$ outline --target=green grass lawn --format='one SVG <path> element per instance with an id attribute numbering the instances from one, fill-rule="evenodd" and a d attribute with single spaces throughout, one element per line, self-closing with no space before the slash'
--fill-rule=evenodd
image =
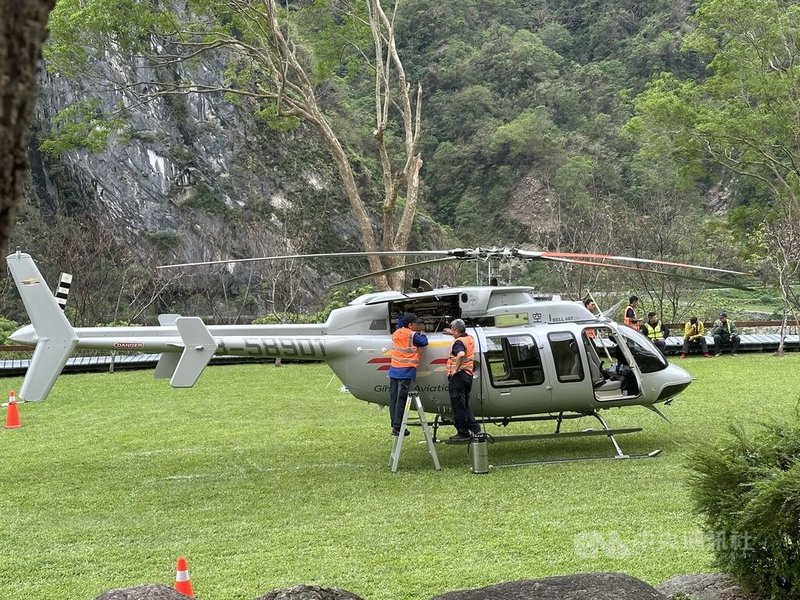
<path id="1" fill-rule="evenodd" d="M 795 417 L 800 391 L 800 353 L 779 359 L 764 355 L 682 360 L 681 364 L 698 379 L 666 411 L 672 425 L 640 407 L 605 412 L 611 427 L 644 426 L 643 432 L 619 438 L 625 450 L 635 454 L 661 447 L 663 455 L 650 460 L 596 461 L 492 469 L 488 475 L 471 475 L 465 447 L 437 446 L 443 470 L 434 471 L 417 429 L 405 446 L 398 474 L 388 471 L 390 444 L 388 414 L 338 391 L 341 384 L 324 365 L 210 367 L 193 389 L 173 390 L 147 372 L 61 376 L 47 402 L 20 406 L 22 429 L 0 431 L 0 599 L 39 598 L 91 598 L 107 589 L 149 582 L 173 583 L 176 557 L 187 555 L 196 596 L 201 599 L 250 599 L 278 587 L 307 583 L 346 588 L 369 600 L 424 599 L 445 591 L 517 579 L 600 570 L 622 571 L 657 584 L 676 574 L 712 571 L 711 557 L 685 487 L 685 458 L 693 443 L 722 435 L 731 421 L 749 425 L 775 417 Z M 500 445 L 490 448 L 490 463 L 575 454 L 610 455 L 610 444 L 600 438 Z M 513 432 L 543 431 L 550 426 L 519 424 Z M 19 378 L 2 380 L 0 394 L 20 385 Z M 592 420 L 581 419 L 570 428 L 596 427 Z"/>

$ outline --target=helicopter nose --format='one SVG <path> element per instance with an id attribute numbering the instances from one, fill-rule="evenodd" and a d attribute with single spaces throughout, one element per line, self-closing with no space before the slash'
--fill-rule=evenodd
<path id="1" fill-rule="evenodd" d="M 29 324 L 12 333 L 9 337 L 10 340 L 19 344 L 28 345 L 37 345 L 38 337 L 32 324 Z"/>
<path id="2" fill-rule="evenodd" d="M 679 394 L 689 386 L 693 379 L 691 375 L 682 368 L 676 365 L 670 364 L 664 372 L 666 379 L 665 384 L 662 388 L 656 401 L 657 402 L 667 401 Z"/>

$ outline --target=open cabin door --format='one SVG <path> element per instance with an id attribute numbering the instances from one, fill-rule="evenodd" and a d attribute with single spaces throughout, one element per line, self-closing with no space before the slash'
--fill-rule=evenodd
<path id="1" fill-rule="evenodd" d="M 640 395 L 642 388 L 641 371 L 630 348 L 630 341 L 609 327 L 586 327 L 581 335 L 581 342 L 585 353 L 594 395 L 597 401 L 607 401 L 634 398 Z"/>

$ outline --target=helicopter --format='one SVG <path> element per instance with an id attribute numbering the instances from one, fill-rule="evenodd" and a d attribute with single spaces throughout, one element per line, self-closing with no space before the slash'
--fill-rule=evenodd
<path id="1" fill-rule="evenodd" d="M 453 338 L 445 331 L 453 319 L 462 319 L 476 344 L 471 409 L 480 423 L 506 425 L 512 422 L 555 420 L 556 432 L 539 436 L 607 435 L 613 443 L 616 457 L 626 457 L 613 435 L 642 429 L 610 429 L 600 411 L 617 407 L 642 406 L 665 418 L 657 405 L 667 404 L 690 385 L 692 378 L 684 369 L 669 363 L 645 336 L 600 314 L 593 314 L 582 303 L 540 296 L 529 286 L 469 286 L 437 289 L 419 282 L 414 292 L 389 291 L 368 293 L 333 311 L 325 323 L 272 325 L 207 325 L 197 316 L 159 315 L 159 326 L 103 327 L 72 327 L 30 255 L 18 251 L 7 257 L 7 264 L 31 321 L 10 336 L 14 342 L 35 347 L 19 396 L 28 401 L 45 400 L 70 355 L 77 349 L 162 353 L 155 369 L 155 378 L 168 379 L 173 387 L 192 387 L 215 354 L 326 362 L 355 398 L 378 405 L 387 405 L 393 332 L 400 314 L 414 312 L 430 343 L 422 349 L 414 388 L 425 412 L 436 415 L 434 430 L 450 423 L 451 410 L 445 369 Z M 642 266 L 620 265 L 653 263 L 744 275 L 736 271 L 636 258 L 502 249 L 463 249 L 401 253 L 439 257 L 383 271 L 387 272 L 440 261 L 509 258 L 543 259 L 642 270 Z M 591 416 L 600 422 L 602 430 L 561 433 L 564 420 Z M 239 260 L 165 265 L 169 268 L 235 262 Z M 362 256 L 367 253 L 338 253 L 334 256 Z M 267 257 L 254 260 L 275 260 L 293 257 Z"/>

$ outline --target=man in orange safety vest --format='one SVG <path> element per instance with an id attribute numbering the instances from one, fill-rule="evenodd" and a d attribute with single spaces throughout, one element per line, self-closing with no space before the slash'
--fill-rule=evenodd
<path id="1" fill-rule="evenodd" d="M 389 371 L 390 385 L 390 417 L 393 437 L 399 435 L 408 394 L 411 386 L 416 376 L 416 370 L 419 364 L 419 348 L 428 345 L 428 340 L 425 334 L 421 332 L 421 327 L 414 313 L 410 312 L 398 315 L 398 326 L 392 336 L 391 362 Z M 410 431 L 404 430 L 403 435 L 409 435 Z"/>

